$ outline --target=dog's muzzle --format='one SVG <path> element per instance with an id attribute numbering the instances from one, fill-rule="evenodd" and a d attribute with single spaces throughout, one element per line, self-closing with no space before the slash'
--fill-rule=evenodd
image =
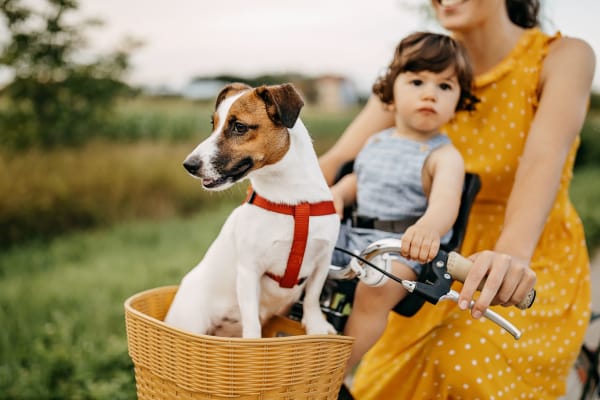
<path id="1" fill-rule="evenodd" d="M 201 166 L 201 161 L 199 160 L 194 160 L 186 159 L 183 163 L 184 168 L 192 175 L 196 175 Z"/>
<path id="2" fill-rule="evenodd" d="M 254 167 L 254 162 L 251 157 L 247 157 L 240 160 L 232 166 L 229 166 L 230 160 L 228 157 L 215 157 L 205 164 L 199 157 L 194 157 L 190 156 L 184 160 L 183 165 L 190 175 L 194 177 L 202 180 L 203 187 L 207 189 L 217 190 L 221 190 L 226 188 L 245 177 L 250 170 Z"/>

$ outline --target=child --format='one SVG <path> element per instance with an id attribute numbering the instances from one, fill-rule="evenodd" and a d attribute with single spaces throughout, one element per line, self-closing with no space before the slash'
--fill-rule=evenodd
<path id="1" fill-rule="evenodd" d="M 458 213 L 465 171 L 461 155 L 439 129 L 454 117 L 455 111 L 473 110 L 478 100 L 471 92 L 472 72 L 464 49 L 451 37 L 441 34 L 418 32 L 402 40 L 396 49 L 394 57 L 386 72 L 373 86 L 373 91 L 395 115 L 395 126 L 372 136 L 356 157 L 353 173 L 345 176 L 331 188 L 337 212 L 342 214 L 344 206 L 357 203 L 357 214 L 353 227 L 342 225 L 337 246 L 350 250 L 362 250 L 375 240 L 392 237 L 402 238 L 402 254 L 392 260 L 392 273 L 403 279 L 414 280 L 421 271 L 421 263 L 429 262 L 437 253 L 441 242 L 450 238 L 450 231 Z M 357 286 L 353 307 L 344 333 L 356 339 L 348 365 L 348 369 L 354 366 L 381 335 L 386 325 L 388 312 L 405 297 L 406 291 L 396 282 L 388 281 L 378 287 L 368 286 L 361 282 Z M 335 251 L 332 264 L 342 266 L 350 262 L 348 255 Z"/>

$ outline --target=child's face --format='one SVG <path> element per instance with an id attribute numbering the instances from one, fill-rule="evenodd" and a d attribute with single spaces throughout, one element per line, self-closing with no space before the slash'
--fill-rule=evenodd
<path id="1" fill-rule="evenodd" d="M 450 67 L 442 72 L 436 73 L 428 71 L 412 72 L 404 72 L 399 74 L 394 83 L 394 109 L 396 116 L 396 124 L 417 133 L 431 133 L 437 131 L 454 116 L 456 107 L 460 96 L 460 87 L 453 68 Z"/>

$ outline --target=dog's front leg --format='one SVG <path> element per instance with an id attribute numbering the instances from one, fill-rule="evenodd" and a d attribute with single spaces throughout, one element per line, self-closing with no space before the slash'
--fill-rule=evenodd
<path id="1" fill-rule="evenodd" d="M 326 320 L 320 307 L 320 295 L 326 279 L 327 279 L 330 257 L 325 258 L 321 257 L 321 259 L 317 260 L 317 265 L 312 275 L 308 277 L 303 304 L 303 314 L 302 323 L 306 330 L 307 334 L 333 334 L 337 333 L 334 327 Z"/>
<path id="2" fill-rule="evenodd" d="M 240 311 L 242 326 L 242 334 L 243 338 L 261 338 L 261 329 L 259 305 L 260 301 L 260 279 L 256 272 L 256 267 L 245 265 L 239 266 L 236 285 L 238 301 Z"/>

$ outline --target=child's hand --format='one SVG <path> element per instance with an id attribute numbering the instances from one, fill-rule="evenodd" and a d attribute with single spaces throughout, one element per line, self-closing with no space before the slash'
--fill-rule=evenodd
<path id="1" fill-rule="evenodd" d="M 406 231 L 401 240 L 402 244 L 401 253 L 402 256 L 422 263 L 430 262 L 438 253 L 440 246 L 440 236 L 436 231 L 417 224 L 416 224 L 409 227 Z"/>

